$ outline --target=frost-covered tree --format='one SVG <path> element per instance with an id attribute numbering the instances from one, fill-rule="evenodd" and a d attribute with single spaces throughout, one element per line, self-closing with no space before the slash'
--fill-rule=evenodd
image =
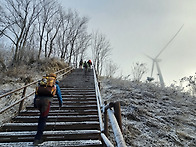
<path id="1" fill-rule="evenodd" d="M 179 81 L 184 83 L 187 85 L 185 85 L 188 89 L 189 87 L 189 92 L 193 95 L 195 95 L 196 93 L 196 72 L 195 75 L 186 77 L 184 77 Z"/>
<path id="2" fill-rule="evenodd" d="M 147 74 L 147 70 L 146 65 L 145 63 L 140 63 L 138 62 L 134 64 L 133 63 L 132 70 L 133 81 L 138 81 L 139 82 L 142 78 L 142 77 L 146 72 Z"/>
<path id="3" fill-rule="evenodd" d="M 8 50 L 6 50 L 6 46 L 2 43 L 0 43 L 0 68 L 2 71 L 6 71 L 8 66 L 9 65 L 11 60 L 12 52 L 11 52 Z"/>
<path id="4" fill-rule="evenodd" d="M 23 57 L 23 53 L 26 47 L 27 43 L 29 39 L 29 35 L 33 27 L 36 20 L 40 13 L 41 9 L 40 5 L 38 0 L 33 0 L 35 1 L 29 0 L 8 0 L 4 1 L 1 1 L 1 4 L 4 4 L 4 10 L 2 14 L 1 15 L 1 24 L 2 24 L 1 28 L 4 28 L 2 32 L 1 32 L 3 36 L 5 36 L 14 46 L 14 52 L 13 63 L 18 63 Z"/>
<path id="5" fill-rule="evenodd" d="M 107 58 L 110 54 L 111 50 L 111 46 L 109 41 L 107 40 L 105 35 L 98 33 L 100 32 L 95 32 L 94 34 L 93 32 L 91 43 L 92 52 L 93 58 L 93 62 L 98 75 L 102 75 L 102 72 L 104 64 Z"/>
<path id="6" fill-rule="evenodd" d="M 111 78 L 111 77 L 115 76 L 114 75 L 117 71 L 119 69 L 117 65 L 111 61 L 107 62 L 107 63 L 105 67 L 106 76 Z"/>

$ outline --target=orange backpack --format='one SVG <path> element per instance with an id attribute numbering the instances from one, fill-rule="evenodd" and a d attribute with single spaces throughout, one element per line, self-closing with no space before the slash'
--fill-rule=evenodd
<path id="1" fill-rule="evenodd" d="M 36 88 L 36 94 L 39 96 L 46 96 L 53 97 L 56 93 L 56 87 L 55 82 L 56 84 L 56 78 L 52 77 L 50 77 L 44 76 L 40 82 L 39 83 L 37 87 Z"/>

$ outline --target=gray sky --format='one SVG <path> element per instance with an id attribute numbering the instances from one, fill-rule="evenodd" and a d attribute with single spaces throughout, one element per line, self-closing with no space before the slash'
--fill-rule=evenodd
<path id="1" fill-rule="evenodd" d="M 125 76 L 131 73 L 131 67 L 135 62 L 146 63 L 149 70 L 148 74 L 144 76 L 150 76 L 152 61 L 143 54 L 147 54 L 152 57 L 155 57 L 174 35 L 184 23 L 183 28 L 174 40 L 160 56 L 162 60 L 159 64 L 165 81 L 168 84 L 185 76 L 193 75 L 196 71 L 196 61 L 195 57 L 196 53 L 196 0 L 58 0 L 61 5 L 65 8 L 70 8 L 77 11 L 82 16 L 86 16 L 90 18 L 88 26 L 89 32 L 99 30 L 100 33 L 105 34 L 107 38 L 110 42 L 113 49 L 111 59 L 120 66 L 120 70 Z M 157 74 L 156 70 L 153 74 Z M 157 79 L 156 75 L 153 76 Z"/>

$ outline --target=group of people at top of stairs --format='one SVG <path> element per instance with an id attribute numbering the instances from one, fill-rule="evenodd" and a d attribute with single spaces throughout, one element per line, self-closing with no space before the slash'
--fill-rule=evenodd
<path id="1" fill-rule="evenodd" d="M 40 82 L 38 84 L 36 88 L 35 96 L 34 101 L 34 107 L 38 109 L 40 111 L 40 115 L 38 121 L 37 132 L 34 138 L 34 140 L 33 145 L 37 146 L 38 145 L 44 142 L 42 138 L 44 129 L 46 125 L 46 121 L 48 116 L 51 104 L 54 96 L 57 95 L 57 97 L 59 101 L 59 107 L 62 107 L 63 103 L 61 93 L 60 86 L 59 88 L 58 82 L 56 79 L 56 74 L 52 73 L 51 74 L 44 76 Z"/>
<path id="2" fill-rule="evenodd" d="M 86 76 L 88 69 L 91 69 L 92 65 L 92 61 L 91 60 L 85 61 L 83 62 L 82 58 L 79 63 L 79 67 L 80 69 L 84 68 L 85 74 Z"/>

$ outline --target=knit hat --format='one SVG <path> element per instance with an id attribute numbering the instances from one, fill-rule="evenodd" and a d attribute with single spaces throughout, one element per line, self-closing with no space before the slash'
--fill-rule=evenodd
<path id="1" fill-rule="evenodd" d="M 56 78 L 57 77 L 55 73 L 51 73 L 47 76 L 51 77 L 55 77 Z"/>

